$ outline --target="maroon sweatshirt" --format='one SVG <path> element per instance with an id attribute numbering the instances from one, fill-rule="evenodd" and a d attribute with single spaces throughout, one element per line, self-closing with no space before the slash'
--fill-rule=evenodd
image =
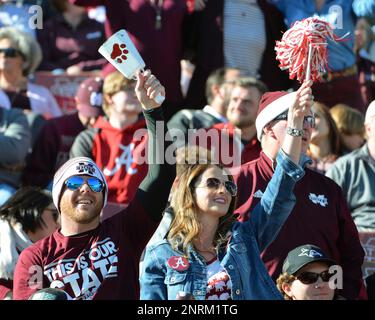
<path id="1" fill-rule="evenodd" d="M 271 244 L 262 254 L 262 259 L 274 281 L 281 272 L 283 262 L 289 251 L 298 246 L 309 243 L 320 247 L 328 255 L 340 264 L 343 269 L 343 290 L 342 294 L 345 298 L 352 299 L 359 298 L 363 283 L 361 267 L 364 259 L 364 252 L 360 243 L 357 231 L 341 189 L 333 180 L 309 169 L 305 168 L 306 174 L 295 186 L 294 191 L 297 201 L 293 210 L 277 236 Z M 258 204 L 263 193 L 274 172 L 273 163 L 262 151 L 259 158 L 242 166 L 240 175 L 235 178 L 238 185 L 238 207 L 236 212 L 240 214 L 240 220 L 245 222 L 249 217 L 249 213 Z"/>
<path id="2" fill-rule="evenodd" d="M 148 168 L 146 160 L 147 132 L 144 119 L 140 118 L 137 122 L 122 129 L 118 129 L 111 126 L 106 117 L 99 117 L 93 128 L 88 129 L 79 134 L 71 148 L 70 157 L 85 156 L 93 159 L 103 172 L 106 178 L 108 186 L 108 201 L 124 204 L 128 204 L 133 199 L 138 187 L 147 174 Z"/>

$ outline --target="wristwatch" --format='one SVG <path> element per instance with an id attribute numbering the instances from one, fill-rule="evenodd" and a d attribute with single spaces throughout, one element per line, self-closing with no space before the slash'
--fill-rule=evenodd
<path id="1" fill-rule="evenodd" d="M 286 133 L 292 136 L 297 137 L 303 136 L 304 131 L 303 129 L 299 129 L 288 127 L 287 126 Z"/>

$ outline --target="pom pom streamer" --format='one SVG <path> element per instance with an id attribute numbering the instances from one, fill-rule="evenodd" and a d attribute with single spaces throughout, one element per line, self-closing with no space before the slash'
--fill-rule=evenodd
<path id="1" fill-rule="evenodd" d="M 327 37 L 336 42 L 340 41 L 349 34 L 348 33 L 340 38 L 334 35 L 333 30 L 330 24 L 315 17 L 311 17 L 295 22 L 284 34 L 281 41 L 276 41 L 275 52 L 276 50 L 276 59 L 280 62 L 279 67 L 283 70 L 289 70 L 289 78 L 292 79 L 296 78 L 298 81 L 303 82 L 308 77 L 315 81 L 321 80 L 322 74 L 326 72 L 326 68 L 328 68 L 327 53 Z M 311 46 L 311 55 L 310 59 L 308 58 L 309 46 Z M 311 75 L 306 74 L 310 62 L 310 71 Z"/>

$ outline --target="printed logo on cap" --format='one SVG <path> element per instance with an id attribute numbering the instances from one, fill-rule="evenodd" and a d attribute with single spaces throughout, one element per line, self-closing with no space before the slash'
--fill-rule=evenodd
<path id="1" fill-rule="evenodd" d="M 305 256 L 313 258 L 316 257 L 322 257 L 323 255 L 323 254 L 317 251 L 312 249 L 311 250 L 309 249 L 303 248 L 302 247 L 301 252 L 298 256 Z"/>
<path id="2" fill-rule="evenodd" d="M 171 256 L 173 257 L 169 258 L 167 262 L 169 267 L 175 270 L 180 271 L 184 271 L 188 269 L 190 264 L 186 258 L 182 256 Z"/>
<path id="3" fill-rule="evenodd" d="M 102 95 L 101 93 L 93 92 L 90 95 L 90 104 L 93 106 L 101 106 L 103 100 Z"/>
<path id="4" fill-rule="evenodd" d="M 77 169 L 78 173 L 87 173 L 92 175 L 95 174 L 96 169 L 95 168 L 92 163 L 78 163 L 77 167 L 76 165 L 76 171 Z"/>

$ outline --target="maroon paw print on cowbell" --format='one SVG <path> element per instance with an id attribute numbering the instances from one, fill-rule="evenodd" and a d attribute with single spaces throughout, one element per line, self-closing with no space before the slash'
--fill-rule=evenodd
<path id="1" fill-rule="evenodd" d="M 127 59 L 126 53 L 130 52 L 126 49 L 126 45 L 124 44 L 120 44 L 116 43 L 114 44 L 113 45 L 113 50 L 112 48 L 111 58 L 117 62 L 120 63 Z"/>

